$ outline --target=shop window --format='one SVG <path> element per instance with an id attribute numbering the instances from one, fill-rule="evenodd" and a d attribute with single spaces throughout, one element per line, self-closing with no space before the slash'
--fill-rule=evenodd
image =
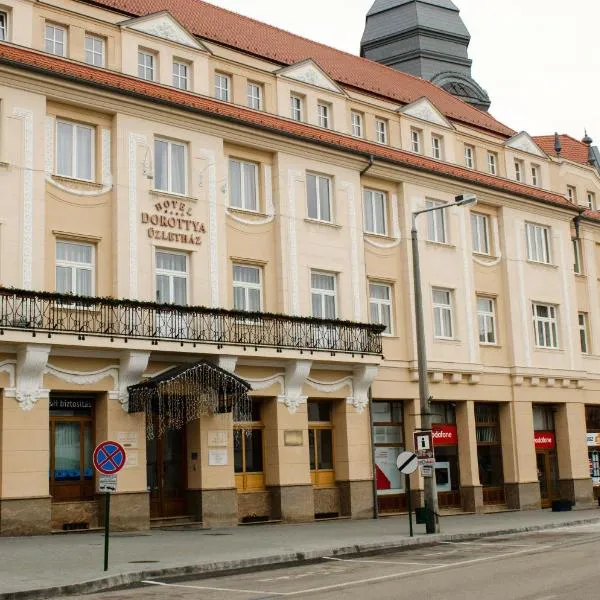
<path id="1" fill-rule="evenodd" d="M 405 477 L 398 471 L 396 462 L 399 455 L 405 448 L 404 441 L 403 418 L 403 402 L 385 402 L 373 401 L 372 408 L 374 428 L 373 433 L 373 441 L 375 448 L 376 480 L 378 497 L 392 496 L 405 493 Z M 401 505 L 396 505 L 390 500 L 385 498 L 379 500 L 380 509 L 387 510 L 400 509 Z"/>
<path id="2" fill-rule="evenodd" d="M 253 400 L 250 421 L 236 422 L 234 426 L 234 464 L 237 492 L 247 492 L 265 489 L 265 477 L 263 465 L 263 432 L 264 426 L 261 419 L 260 401 Z"/>
<path id="3" fill-rule="evenodd" d="M 94 471 L 92 463 L 94 444 L 93 397 L 77 396 L 50 396 L 50 464 L 49 479 L 50 495 L 54 501 L 69 501 L 90 500 L 94 498 Z"/>
<path id="4" fill-rule="evenodd" d="M 308 406 L 310 467 L 312 484 L 317 487 L 329 487 L 335 484 L 333 449 L 332 401 L 309 401 Z"/>
<path id="5" fill-rule="evenodd" d="M 498 488 L 503 486 L 502 454 L 498 404 L 475 404 L 476 436 L 480 483 L 485 488 Z"/>
<path id="6" fill-rule="evenodd" d="M 586 416 L 587 442 L 589 463 L 590 475 L 592 479 L 593 485 L 596 489 L 595 496 L 600 496 L 600 406 L 586 406 Z"/>
<path id="7" fill-rule="evenodd" d="M 431 404 L 433 436 L 436 464 L 436 484 L 439 506 L 443 508 L 460 507 L 458 441 L 455 404 L 447 402 L 435 402 Z"/>

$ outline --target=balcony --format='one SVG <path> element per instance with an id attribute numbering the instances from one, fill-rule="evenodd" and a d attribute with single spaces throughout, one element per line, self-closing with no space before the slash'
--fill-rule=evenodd
<path id="1" fill-rule="evenodd" d="M 0 334 L 4 334 L 4 330 L 23 330 L 34 333 L 61 334 L 75 334 L 81 338 L 98 336 L 112 339 L 130 339 L 151 340 L 155 345 L 160 341 L 215 345 L 219 348 L 230 345 L 255 347 L 377 355 L 382 354 L 382 337 L 383 326 L 334 320 L 325 320 L 265 313 L 251 313 L 191 306 L 180 306 L 123 300 L 65 295 L 0 287 Z"/>

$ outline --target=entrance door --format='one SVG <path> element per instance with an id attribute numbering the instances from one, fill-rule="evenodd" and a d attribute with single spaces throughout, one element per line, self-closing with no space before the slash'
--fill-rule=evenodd
<path id="1" fill-rule="evenodd" d="M 150 517 L 155 518 L 185 515 L 186 466 L 185 462 L 186 452 L 185 429 L 180 430 L 167 430 L 162 438 L 147 441 L 147 469 L 148 487 L 150 494 Z"/>
<path id="2" fill-rule="evenodd" d="M 558 471 L 556 454 L 554 451 L 544 452 L 536 452 L 538 476 L 540 486 L 541 502 L 542 508 L 547 508 L 551 506 L 551 502 L 558 498 Z"/>

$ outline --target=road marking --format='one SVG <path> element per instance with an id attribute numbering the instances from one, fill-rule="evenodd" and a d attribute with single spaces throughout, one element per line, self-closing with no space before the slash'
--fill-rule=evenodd
<path id="1" fill-rule="evenodd" d="M 452 545 L 468 545 L 481 546 L 491 548 L 499 546 L 518 547 L 532 547 L 536 544 L 518 544 L 507 542 L 474 542 L 462 541 L 458 542 L 446 541 L 440 541 L 439 544 Z"/>
<path id="2" fill-rule="evenodd" d="M 451 565 L 445 563 L 441 563 L 433 565 L 428 562 L 404 562 L 396 561 L 374 560 L 347 559 L 343 559 L 335 557 L 323 557 L 324 560 L 358 563 L 377 564 L 404 565 L 419 566 L 424 565 L 442 567 Z"/>
<path id="3" fill-rule="evenodd" d="M 225 588 L 206 586 L 198 586 L 178 584 L 172 584 L 156 581 L 147 580 L 140 582 L 144 584 L 160 586 L 199 590 L 228 592 L 232 593 L 247 594 L 261 594 L 271 596 L 286 596 L 286 593 L 270 592 L 258 590 L 250 590 L 230 588 Z"/>

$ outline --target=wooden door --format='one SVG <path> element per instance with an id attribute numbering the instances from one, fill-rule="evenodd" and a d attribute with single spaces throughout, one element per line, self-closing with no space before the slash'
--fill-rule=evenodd
<path id="1" fill-rule="evenodd" d="M 558 498 L 558 470 L 556 453 L 553 451 L 537 451 L 536 456 L 537 466 L 540 488 L 541 504 L 542 508 L 547 508 L 551 506 L 552 501 Z"/>

